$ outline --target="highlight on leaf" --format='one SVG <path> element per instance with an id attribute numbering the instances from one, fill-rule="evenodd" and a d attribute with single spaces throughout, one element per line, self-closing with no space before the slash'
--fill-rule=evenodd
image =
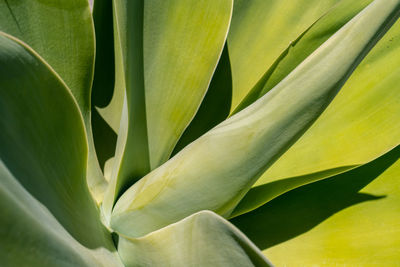
<path id="1" fill-rule="evenodd" d="M 147 0 L 0 0 L 0 212 L 0 266 L 331 266 L 396 266 L 400 260 L 399 194 L 400 96 L 400 0 Z"/>

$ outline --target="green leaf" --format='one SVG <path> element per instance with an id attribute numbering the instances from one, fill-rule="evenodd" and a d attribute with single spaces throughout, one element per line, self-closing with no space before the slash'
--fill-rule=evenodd
<path id="1" fill-rule="evenodd" d="M 23 2 L 15 0 L 0 0 L 0 30 L 9 34 L 25 42 L 43 57 L 62 78 L 71 90 L 84 116 L 90 111 L 90 87 L 91 89 L 94 55 L 94 43 L 93 24 L 89 7 L 88 1 L 84 0 L 32 0 Z"/>
<path id="2" fill-rule="evenodd" d="M 236 113 L 249 105 L 268 92 L 282 80 L 313 52 L 323 43 L 363 9 L 373 0 L 354 1 L 350 0 L 342 0 L 314 23 L 293 42 L 286 49 L 275 61 L 262 77 L 235 109 L 233 113 Z M 260 35 L 266 34 L 261 31 Z"/>
<path id="3" fill-rule="evenodd" d="M 88 191 L 86 179 L 87 154 L 88 148 L 82 117 L 76 102 L 66 86 L 52 69 L 29 47 L 16 39 L 0 32 L 0 129 L 0 158 L 11 173 L 28 192 L 45 206 L 76 240 L 88 247 L 93 248 L 107 244 L 111 247 L 109 235 L 100 221 L 99 212 Z"/>
<path id="4" fill-rule="evenodd" d="M 195 0 L 186 1 L 174 0 L 145 1 L 144 42 L 144 55 L 147 121 L 151 170 L 157 167 L 168 159 L 178 140 L 189 123 L 193 118 L 201 103 L 206 92 L 222 52 L 230 22 L 233 2 L 232 0 L 222 0 L 218 1 L 208 0 L 199 1 Z"/>
<path id="5" fill-rule="evenodd" d="M 224 45 L 230 20 L 232 8 L 232 0 L 214 1 L 198 1 L 192 0 L 183 2 L 178 0 L 136 1 L 121 1 L 114 2 L 114 13 L 118 26 L 118 38 L 120 43 L 117 49 L 123 60 L 122 64 L 126 88 L 127 106 L 126 119 L 122 119 L 126 132 L 122 133 L 120 129 L 115 160 L 115 169 L 105 203 L 104 209 L 108 214 L 115 199 L 120 193 L 151 170 L 158 166 L 168 159 L 179 138 L 194 116 L 206 92 Z M 131 16 L 137 19 L 127 19 Z"/>
<path id="6" fill-rule="evenodd" d="M 25 42 L 43 57 L 61 77 L 71 91 L 77 102 L 84 118 L 89 144 L 88 173 L 87 177 L 90 190 L 97 202 L 101 202 L 102 196 L 106 186 L 106 182 L 100 170 L 94 148 L 91 125 L 90 103 L 91 85 L 93 77 L 94 55 L 94 40 L 93 23 L 88 0 L 34 0 L 21 2 L 16 0 L 0 0 L 0 30 L 9 34 Z"/>
<path id="7" fill-rule="evenodd" d="M 0 207 L 2 214 L 0 218 L 0 254 L 2 266 L 110 266 L 122 266 L 114 250 L 114 255 L 109 251 L 103 248 L 90 249 L 83 246 L 71 237 L 68 233 L 45 207 L 28 193 L 17 181 L 18 181 L 6 168 L 0 159 Z"/>
<path id="8" fill-rule="evenodd" d="M 235 218 L 231 221 L 237 226 L 262 249 L 265 255 L 278 266 L 311 266 L 317 263 L 321 266 L 397 266 L 400 260 L 400 208 L 400 146 L 392 151 L 368 164 L 346 173 L 293 190 L 275 199 L 261 207 L 251 212 Z"/>
<path id="9" fill-rule="evenodd" d="M 192 143 L 170 160 L 143 178 L 124 193 L 115 205 L 111 221 L 112 228 L 126 235 L 133 237 L 141 236 L 184 218 L 189 215 L 200 210 L 208 209 L 227 217 L 260 175 L 302 135 L 318 117 L 330 102 L 359 63 L 373 46 L 398 18 L 400 9 L 400 0 L 377 0 L 372 3 L 328 40 L 272 90 L 247 108 L 228 119 Z"/>
<path id="10" fill-rule="evenodd" d="M 129 238 L 121 237 L 119 240 L 118 250 L 126 266 L 191 266 L 194 264 L 200 266 L 272 266 L 255 245 L 231 224 L 214 213 L 207 211 L 201 211 L 186 218 L 176 223 L 140 238 Z"/>
<path id="11" fill-rule="evenodd" d="M 232 23 L 228 37 L 228 45 L 232 68 L 233 89 L 232 104 L 232 112 L 246 95 L 261 78 L 267 69 L 273 64 L 275 60 L 288 46 L 293 41 L 336 3 L 341 2 L 339 0 L 235 0 L 232 19 Z"/>
<path id="12" fill-rule="evenodd" d="M 399 144 L 400 136 L 400 129 L 397 124 L 400 113 L 400 104 L 397 100 L 400 96 L 400 24 L 398 21 L 376 46 L 357 69 L 333 102 L 309 130 L 261 177 L 235 210 L 234 215 L 242 214 L 263 204 L 275 197 L 289 190 L 301 185 L 328 177 L 364 164 L 378 157 Z M 310 34 L 314 31 L 310 29 Z"/>
<path id="13" fill-rule="evenodd" d="M 182 135 L 174 149 L 172 156 L 179 152 L 182 149 L 228 117 L 230 111 L 232 92 L 232 81 L 228 49 L 226 44 L 206 94 L 195 116 Z"/>

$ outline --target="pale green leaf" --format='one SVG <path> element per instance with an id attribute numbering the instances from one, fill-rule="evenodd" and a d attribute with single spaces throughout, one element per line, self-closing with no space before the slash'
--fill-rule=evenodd
<path id="1" fill-rule="evenodd" d="M 196 113 L 206 92 L 224 45 L 230 21 L 232 6 L 232 0 L 215 1 L 207 0 L 200 1 L 192 0 L 183 2 L 178 0 L 136 1 L 114 1 L 114 14 L 117 24 L 117 36 L 119 43 L 117 50 L 122 59 L 121 68 L 126 87 L 127 108 L 126 118 L 121 119 L 121 124 L 129 124 L 120 130 L 115 161 L 115 167 L 104 208 L 107 215 L 115 199 L 122 191 L 147 173 L 167 160 L 183 132 Z"/>
<path id="2" fill-rule="evenodd" d="M 100 266 L 108 267 L 111 266 L 122 266 L 116 252 L 112 252 L 104 248 L 98 247 L 90 249 L 75 241 L 46 208 L 34 198 L 23 188 L 6 168 L 0 159 L 0 208 L 2 213 L 0 217 L 0 249 L 1 265 L 6 267 L 23 266 Z"/>
<path id="3" fill-rule="evenodd" d="M 126 235 L 134 237 L 141 236 L 184 218 L 199 210 L 207 209 L 228 217 L 233 209 L 261 174 L 304 133 L 327 106 L 365 55 L 398 18 L 400 9 L 400 0 L 376 0 L 350 21 L 328 40 L 272 90 L 247 108 L 228 119 L 192 143 L 170 160 L 143 178 L 124 193 L 115 205 L 111 221 L 112 228 Z"/>
<path id="4" fill-rule="evenodd" d="M 255 245 L 231 224 L 214 213 L 207 211 L 201 211 L 186 218 L 178 222 L 140 238 L 129 238 L 121 237 L 119 240 L 118 250 L 126 266 L 215 266 L 236 266 L 240 267 L 251 266 L 272 266 Z"/>

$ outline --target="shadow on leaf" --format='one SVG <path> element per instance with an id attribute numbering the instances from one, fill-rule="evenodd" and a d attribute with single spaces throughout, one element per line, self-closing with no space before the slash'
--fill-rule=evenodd
<path id="1" fill-rule="evenodd" d="M 292 190 L 271 201 L 259 208 L 249 213 L 236 217 L 230 221 L 247 235 L 258 247 L 263 250 L 298 236 L 310 230 L 334 214 L 348 207 L 367 201 L 378 200 L 386 196 L 376 196 L 358 192 L 375 179 L 400 158 L 400 145 L 391 151 L 377 159 L 367 164 L 342 174 Z"/>
<path id="2" fill-rule="evenodd" d="M 227 44 L 225 44 L 224 48 L 206 94 L 195 116 L 181 137 L 174 149 L 171 156 L 172 157 L 190 143 L 195 140 L 228 117 L 231 105 L 232 91 L 232 79 L 230 62 Z"/>
<path id="3" fill-rule="evenodd" d="M 97 108 L 92 108 L 92 126 L 94 142 L 97 156 L 100 165 L 102 170 L 104 170 L 104 165 L 106 161 L 110 158 L 114 156 L 116 145 L 117 139 L 117 135 L 107 123 L 101 116 L 96 109 Z"/>

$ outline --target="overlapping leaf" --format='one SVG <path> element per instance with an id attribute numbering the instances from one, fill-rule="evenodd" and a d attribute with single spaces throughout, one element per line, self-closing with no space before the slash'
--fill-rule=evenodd
<path id="1" fill-rule="evenodd" d="M 0 253 L 1 261 L 3 266 L 100 266 L 122 266 L 117 255 L 113 256 L 110 252 L 103 248 L 91 249 L 83 246 L 74 239 L 68 233 L 45 207 L 28 193 L 18 182 L 18 180 L 9 172 L 0 160 L 0 206 L 2 213 L 0 220 Z"/>
<path id="2" fill-rule="evenodd" d="M 233 111 L 251 89 L 259 80 L 268 68 L 273 64 L 275 60 L 287 47 L 290 42 L 294 40 L 320 17 L 339 1 L 339 0 L 257 0 L 236 0 L 234 3 L 234 8 L 231 28 L 228 37 L 229 54 L 231 59 L 232 69 L 233 88 L 232 109 Z"/>
<path id="3" fill-rule="evenodd" d="M 94 198 L 100 203 L 106 184 L 98 164 L 92 137 L 90 110 L 90 102 L 91 86 L 93 75 L 94 53 L 94 43 L 93 22 L 87 0 L 61 0 L 57 1 L 47 0 L 18 1 L 14 0 L 0 0 L 0 30 L 16 37 L 25 42 L 43 57 L 61 77 L 71 91 L 77 101 L 85 122 L 89 144 L 88 173 L 87 177 L 89 186 Z"/>
<path id="4" fill-rule="evenodd" d="M 47 207 L 72 235 L 84 243 L 95 245 L 105 238 L 101 224 L 97 210 L 87 188 L 86 177 L 87 143 L 82 119 L 77 106 L 66 86 L 52 70 L 27 46 L 16 40 L 12 40 L 2 33 L 0 37 L 0 66 L 0 125 L 2 130 L 0 134 L 0 156 L 7 168 L 30 193 Z"/>
<path id="5" fill-rule="evenodd" d="M 262 254 L 257 247 L 232 225 L 214 213 L 207 211 L 203 211 L 192 215 L 178 222 L 140 238 L 131 238 L 121 237 L 119 241 L 118 250 L 126 266 L 189 266 L 193 265 L 204 266 L 236 266 L 240 267 L 249 266 L 272 266 Z"/>
<path id="6" fill-rule="evenodd" d="M 126 115 L 122 119 L 116 153 L 114 170 L 104 207 L 105 213 L 109 214 L 115 199 L 123 190 L 153 169 L 167 160 L 182 133 L 194 116 L 205 94 L 223 48 L 231 16 L 232 0 L 214 1 L 184 1 L 169 0 L 167 1 L 115 1 L 114 10 L 117 26 L 117 36 L 119 43 L 116 50 L 120 55 L 120 65 L 126 87 Z"/>
<path id="7" fill-rule="evenodd" d="M 399 23 L 396 23 L 371 52 L 355 72 L 329 107 L 306 133 L 259 179 L 235 211 L 235 215 L 251 210 L 270 200 L 280 194 L 295 187 L 340 173 L 371 161 L 399 144 L 400 133 L 397 121 L 400 114 L 399 93 L 398 87 L 400 66 L 399 62 L 400 38 Z M 289 72 L 296 60 L 301 60 L 304 53 L 313 49 L 313 43 L 325 38 L 322 33 L 329 33 L 331 29 L 336 27 L 341 17 L 345 19 L 359 8 L 362 3 L 350 1 L 344 1 L 323 18 L 318 21 L 289 51 L 267 81 L 272 84 Z M 264 89 L 269 88 L 268 82 Z"/>
<path id="8" fill-rule="evenodd" d="M 400 259 L 400 222 L 400 146 L 383 156 L 366 165 L 346 173 L 293 190 L 275 199 L 258 209 L 233 219 L 232 222 L 248 235 L 270 260 L 278 266 L 309 266 L 317 263 L 321 266 L 338 266 L 342 265 L 357 266 L 396 266 Z"/>
<path id="9" fill-rule="evenodd" d="M 293 144 L 322 112 L 369 50 L 398 18 L 400 6 L 400 0 L 384 1 L 377 0 L 367 7 L 327 41 L 270 92 L 250 106 L 224 122 L 188 146 L 166 163 L 149 174 L 129 189 L 119 200 L 114 209 L 110 225 L 119 232 L 132 237 L 141 236 L 177 221 L 199 210 L 208 209 L 228 217 L 235 206 L 256 180 L 277 158 Z"/>

